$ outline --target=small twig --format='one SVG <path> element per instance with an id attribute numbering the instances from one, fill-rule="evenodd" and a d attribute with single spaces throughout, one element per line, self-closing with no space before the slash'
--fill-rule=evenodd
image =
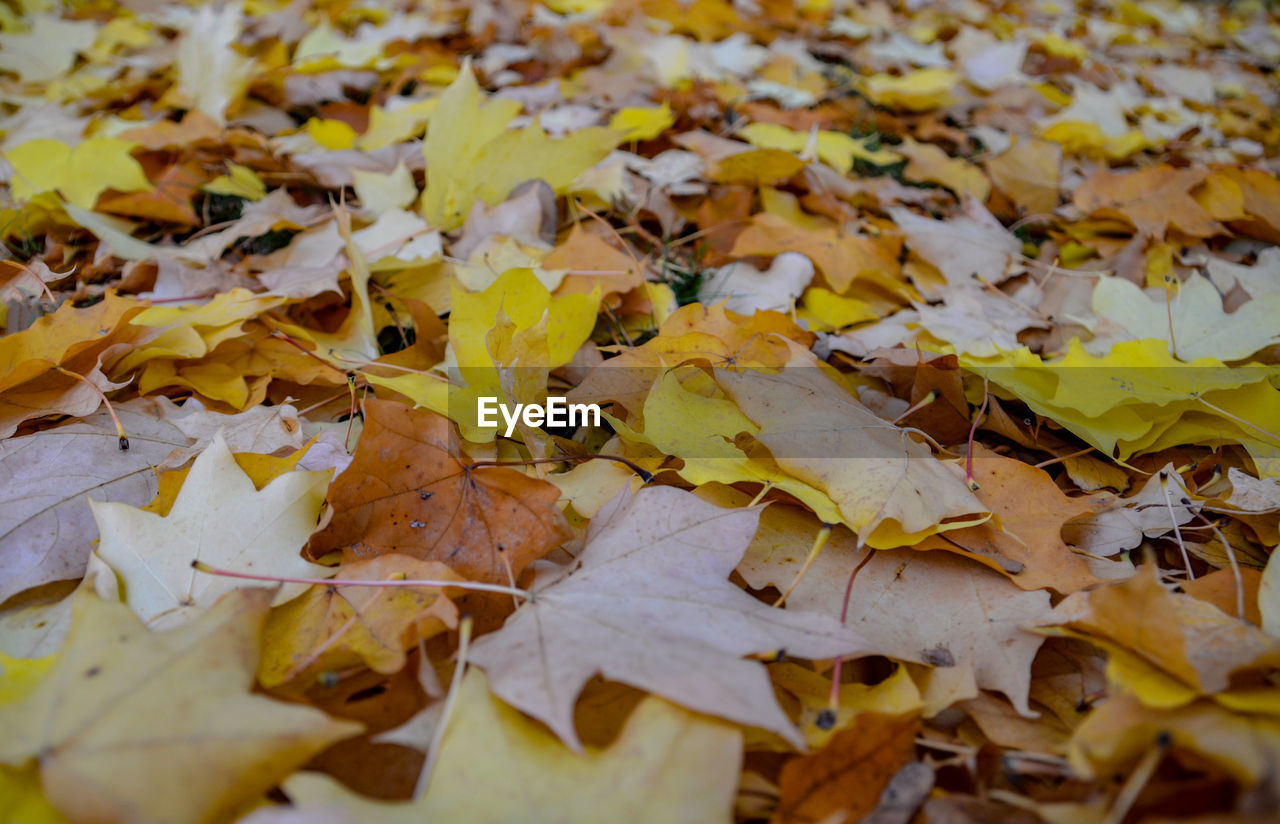
<path id="1" fill-rule="evenodd" d="M 748 505 L 748 508 L 755 506 L 760 503 L 765 496 L 773 487 L 772 482 L 765 482 L 757 494 Z"/>
<path id="2" fill-rule="evenodd" d="M 1107 815 L 1103 820 L 1104 824 L 1121 824 L 1172 744 L 1169 733 L 1162 731 L 1157 737 L 1156 746 L 1148 750 L 1131 772 L 1128 779 L 1117 796 Z"/>
<path id="3" fill-rule="evenodd" d="M 851 573 L 846 586 L 841 613 L 841 626 L 845 627 L 847 623 L 847 616 L 851 595 L 852 587 L 858 573 L 874 557 L 876 550 L 864 546 L 866 555 L 855 567 Z M 834 663 L 828 706 L 830 712 L 835 713 L 839 705 L 839 690 L 844 656 L 837 656 Z"/>
<path id="4" fill-rule="evenodd" d="M 278 328 L 272 330 L 271 335 L 276 338 L 281 340 L 292 346 L 308 357 L 341 374 L 349 380 L 351 376 L 350 372 L 342 369 L 331 363 L 310 350 Z"/>
<path id="5" fill-rule="evenodd" d="M 1068 460 L 1072 458 L 1079 457 L 1088 453 L 1094 451 L 1095 447 L 1090 446 L 1081 450 L 1062 456 L 1051 459 L 1035 464 L 1034 467 L 1042 469 L 1049 466 Z"/>

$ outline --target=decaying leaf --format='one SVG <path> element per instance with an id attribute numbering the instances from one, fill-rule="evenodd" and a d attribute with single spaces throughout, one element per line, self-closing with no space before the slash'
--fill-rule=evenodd
<path id="1" fill-rule="evenodd" d="M 304 594 L 271 610 L 263 630 L 263 651 L 257 679 L 270 688 L 290 681 L 301 682 L 320 673 L 340 671 L 363 664 L 377 672 L 395 673 L 405 666 L 405 653 L 420 641 L 456 625 L 456 609 L 437 587 L 346 587 L 336 585 L 314 585 Z M 449 580 L 457 577 L 450 568 L 438 562 L 424 562 L 402 555 L 390 554 L 341 566 L 339 574 L 343 580 L 389 581 L 402 580 Z"/>
<path id="2" fill-rule="evenodd" d="M 872 653 L 876 648 L 826 614 L 770 609 L 727 582 L 758 524 L 758 511 L 720 508 L 673 488 L 651 488 L 613 501 L 593 518 L 577 570 L 541 591 L 510 618 L 502 629 L 477 641 L 471 659 L 487 672 L 495 694 L 545 723 L 570 746 L 580 747 L 572 719 L 573 704 L 583 684 L 596 674 L 654 692 L 692 709 L 770 730 L 795 743 L 801 739 L 775 702 L 762 664 L 742 659 L 747 654 L 785 649 L 800 658 Z M 542 651 L 536 658 L 517 654 L 532 645 Z"/>
<path id="3" fill-rule="evenodd" d="M 240 584 L 234 579 L 205 574 L 192 567 L 198 561 L 219 568 L 255 574 L 300 577 L 320 577 L 328 571 L 303 559 L 299 553 L 317 520 L 330 473 L 299 471 L 286 473 L 259 491 L 237 464 L 222 437 L 218 435 L 194 463 L 170 512 L 164 516 L 118 503 L 92 501 L 90 505 L 102 536 L 95 553 L 121 581 L 125 601 L 152 628 L 166 628 L 182 623 Z M 297 594 L 298 586 L 292 585 L 281 593 L 282 599 Z"/>
<path id="4" fill-rule="evenodd" d="M 1025 628 L 1053 620 L 1047 592 L 1021 592 L 999 575 L 971 561 L 944 553 L 861 549 L 849 532 L 837 527 L 829 542 L 786 600 L 791 606 L 827 615 L 845 615 L 847 626 L 894 658 L 940 667 L 971 666 L 979 686 L 1004 692 L 1021 712 L 1029 714 L 1030 665 L 1043 639 Z M 752 587 L 774 586 L 785 592 L 804 564 L 807 551 L 820 524 L 794 508 L 775 506 L 765 510 L 762 525 L 738 569 Z M 918 608 L 922 600 L 938 608 L 926 611 Z"/>
<path id="5" fill-rule="evenodd" d="M 351 466 L 334 481 L 329 497 L 335 513 L 329 523 L 312 537 L 305 550 L 313 559 L 338 550 L 348 562 L 395 552 L 445 564 L 464 576 L 495 583 L 508 583 L 508 573 L 518 576 L 525 566 L 546 554 L 569 536 L 562 517 L 553 505 L 560 493 L 555 486 L 508 468 L 471 468 L 461 455 L 449 420 L 431 412 L 413 410 L 394 402 L 368 401 L 365 428 Z"/>
<path id="6" fill-rule="evenodd" d="M 331 780 L 308 774 L 297 775 L 284 786 L 294 802 L 309 814 L 339 813 L 334 823 L 378 820 L 411 822 L 478 817 L 487 821 L 590 822 L 621 814 L 637 822 L 728 822 L 741 748 L 741 734 L 725 723 L 708 720 L 654 697 L 647 698 L 632 713 L 617 740 L 607 749 L 574 753 L 541 728 L 489 694 L 485 677 L 474 670 L 463 680 L 455 712 L 443 739 L 440 757 L 426 794 L 411 804 L 379 804 L 355 796 Z"/>
<path id="7" fill-rule="evenodd" d="M 359 732 L 358 725 L 331 719 L 316 710 L 282 704 L 250 693 L 259 650 L 258 636 L 272 594 L 265 589 L 232 591 L 208 612 L 172 632 L 153 634 L 127 608 L 85 593 L 78 597 L 70 636 L 47 673 L 23 695 L 0 708 L 0 761 L 15 767 L 37 759 L 45 796 L 71 820 L 196 823 L 232 816 L 328 744 Z M 170 700 L 175 691 L 186 696 L 183 702 Z"/>

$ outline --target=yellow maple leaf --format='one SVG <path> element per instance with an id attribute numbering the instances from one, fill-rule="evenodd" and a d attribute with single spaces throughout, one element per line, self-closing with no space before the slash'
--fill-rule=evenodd
<path id="1" fill-rule="evenodd" d="M 240 197 L 252 201 L 262 200 L 267 194 L 266 185 L 253 170 L 232 162 L 227 162 L 228 174 L 220 176 L 201 187 L 206 192 Z"/>
<path id="2" fill-rule="evenodd" d="M 863 80 L 863 93 L 876 105 L 914 111 L 925 111 L 946 106 L 954 100 L 953 90 L 959 81 L 959 75 L 954 71 L 938 68 L 924 68 L 899 76 L 877 74 Z"/>
<path id="3" fill-rule="evenodd" d="M 572 752 L 545 729 L 489 694 L 486 677 L 471 669 L 461 683 L 454 714 L 441 743 L 440 758 L 427 791 L 412 802 L 380 802 L 357 796 L 326 776 L 308 772 L 289 779 L 285 789 L 304 814 L 325 811 L 349 816 L 352 821 L 383 821 L 395 824 L 425 821 L 531 821 L 594 822 L 618 817 L 675 824 L 729 820 L 742 747 L 742 734 L 731 726 L 687 711 L 656 697 L 648 697 L 633 710 L 617 740 L 606 749 L 591 748 L 581 754 Z"/>
<path id="4" fill-rule="evenodd" d="M 816 146 L 817 157 L 823 162 L 844 174 L 849 174 L 856 159 L 877 166 L 885 166 L 901 162 L 902 156 L 886 149 L 872 149 L 868 147 L 869 138 L 856 139 L 842 132 L 819 130 L 812 139 Z M 759 149 L 779 149 L 797 152 L 804 151 L 811 139 L 810 133 L 790 129 L 781 125 L 765 123 L 751 123 L 740 131 L 740 136 Z"/>
<path id="5" fill-rule="evenodd" d="M 485 102 L 468 63 L 442 95 L 432 116 L 433 126 L 429 128 L 423 151 L 427 161 L 427 185 L 421 201 L 421 213 L 434 226 L 445 231 L 461 226 L 477 198 L 491 205 L 501 202 L 517 185 L 527 180 L 543 179 L 557 192 L 563 191 L 577 175 L 603 158 L 626 137 L 624 133 L 601 127 L 586 128 L 563 138 L 550 138 L 536 123 L 519 130 L 507 130 L 507 125 L 522 108 L 518 101 L 497 99 Z"/>
<path id="6" fill-rule="evenodd" d="M 623 133 L 625 140 L 647 140 L 655 138 L 673 124 L 675 120 L 669 104 L 664 102 L 660 107 L 631 107 L 620 110 L 610 119 L 609 128 Z"/>
<path id="7" fill-rule="evenodd" d="M 359 724 L 331 719 L 315 709 L 281 703 L 249 692 L 260 649 L 259 635 L 272 594 L 265 589 L 238 589 L 188 625 L 167 633 L 149 633 L 125 605 L 101 599 L 90 590 L 74 595 L 70 635 L 37 687 L 16 701 L 0 705 L 0 761 L 11 766 L 37 762 L 45 795 L 56 808 L 74 821 L 161 821 L 188 824 L 227 819 L 334 741 L 360 732 Z"/>
<path id="8" fill-rule="evenodd" d="M 74 148 L 60 141 L 48 138 L 39 138 L 22 143 L 4 154 L 15 171 L 9 185 L 15 201 L 25 201 L 43 192 L 58 191 L 72 204 L 91 210 L 98 196 L 108 189 L 127 192 L 148 190 L 152 188 L 139 163 L 129 153 L 136 144 L 119 138 L 97 137 L 88 139 Z"/>

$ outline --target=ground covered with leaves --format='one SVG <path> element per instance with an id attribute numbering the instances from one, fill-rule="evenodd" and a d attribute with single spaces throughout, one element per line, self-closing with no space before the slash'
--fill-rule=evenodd
<path id="1" fill-rule="evenodd" d="M 1275 821 L 1280 805 L 1280 405 L 1279 20 L 1260 2 L 597 0 L 129 2 L 0 2 L 0 439 L 0 819 L 25 822 L 734 821 L 964 824 L 970 822 Z M 575 406 L 571 422 L 527 414 L 553 397 Z M 481 415 L 486 402 L 526 411 L 513 421 Z"/>

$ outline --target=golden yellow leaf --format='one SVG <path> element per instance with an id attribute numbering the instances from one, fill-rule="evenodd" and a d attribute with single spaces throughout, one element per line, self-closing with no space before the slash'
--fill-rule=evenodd
<path id="1" fill-rule="evenodd" d="M 283 704 L 250 693 L 259 653 L 258 635 L 272 594 L 267 589 L 241 589 L 231 593 L 198 619 L 170 633 L 150 634 L 128 608 L 85 591 L 75 596 L 71 631 L 56 660 L 38 686 L 21 699 L 0 706 L 0 762 L 13 766 L 37 760 L 45 796 L 72 820 L 151 822 L 158 824 L 194 824 L 231 817 L 327 745 L 360 731 L 355 723 L 333 720 L 313 709 Z"/>
<path id="2" fill-rule="evenodd" d="M 700 824 L 730 820 L 742 746 L 742 734 L 730 725 L 688 712 L 656 697 L 646 698 L 632 713 L 617 740 L 607 748 L 575 754 L 538 725 L 489 694 L 486 677 L 474 669 L 463 679 L 430 784 L 424 795 L 409 803 L 389 803 L 360 798 L 327 777 L 304 772 L 286 781 L 285 790 L 303 812 L 343 814 L 342 822 L 382 821 L 391 824 L 461 820 L 551 822 L 588 824 L 620 816 L 648 824 Z"/>
<path id="3" fill-rule="evenodd" d="M 90 210 L 100 194 L 109 189 L 124 192 L 148 190 L 152 187 L 140 165 L 129 153 L 135 144 L 118 138 L 96 137 L 84 141 L 73 148 L 60 141 L 48 138 L 30 140 L 9 150 L 4 155 L 15 170 L 9 188 L 15 200 L 24 201 L 43 192 L 57 191 L 71 203 Z"/>

